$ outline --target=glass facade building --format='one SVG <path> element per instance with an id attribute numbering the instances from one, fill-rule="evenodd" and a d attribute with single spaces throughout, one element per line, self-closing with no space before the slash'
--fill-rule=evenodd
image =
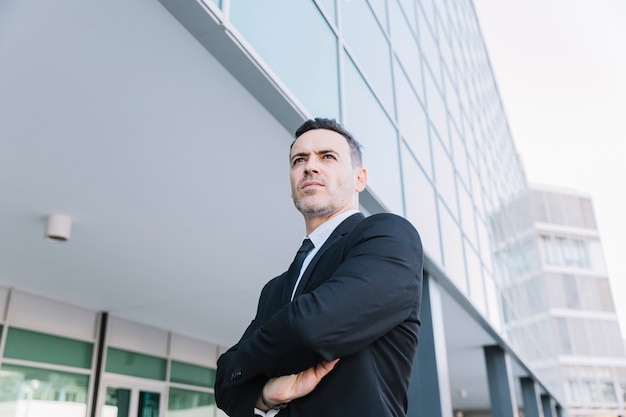
<path id="1" fill-rule="evenodd" d="M 535 211 L 517 154 L 471 0 L 153 0 L 100 2 L 88 5 L 78 0 L 64 0 L 53 7 L 29 0 L 0 10 L 0 51 L 9 63 L 0 69 L 0 114 L 12 114 L 0 123 L 0 137 L 20 137 L 11 147 L 0 141 L 8 155 L 26 159 L 28 143 L 42 150 L 31 161 L 0 167 L 21 181 L 35 176 L 20 168 L 47 162 L 49 141 L 83 153 L 69 164 L 88 181 L 69 173 L 42 187 L 2 180 L 0 190 L 17 202 L 25 194 L 38 203 L 40 190 L 71 182 L 77 188 L 66 199 L 108 203 L 111 224 L 97 207 L 83 219 L 82 253 L 67 245 L 73 271 L 60 268 L 62 254 L 28 241 L 0 247 L 7 254 L 36 250 L 48 271 L 36 270 L 28 259 L 14 264 L 6 254 L 0 261 L 0 415 L 37 417 L 55 410 L 61 415 L 100 417 L 137 415 L 192 417 L 224 415 L 214 406 L 213 390 L 216 360 L 248 323 L 262 282 L 247 280 L 247 274 L 268 274 L 284 267 L 287 231 L 298 221 L 258 200 L 280 198 L 282 191 L 273 181 L 284 176 L 273 153 L 286 152 L 293 130 L 307 118 L 319 116 L 339 119 L 362 142 L 369 183 L 360 200 L 363 213 L 392 212 L 408 218 L 421 233 L 426 256 L 424 299 L 420 340 L 409 392 L 408 416 L 477 417 L 566 416 L 565 402 L 580 385 L 585 368 L 555 368 L 545 354 L 559 352 L 566 340 L 552 337 L 548 322 L 533 319 L 533 314 L 549 305 L 540 271 L 546 260 L 595 263 L 597 249 L 583 259 L 581 243 L 550 235 L 538 240 L 533 228 Z M 266 234 L 271 224 L 277 237 L 259 250 L 251 268 L 236 255 L 247 235 Z M 91 174 L 89 162 L 117 180 L 111 188 Z M 554 323 L 573 333 L 577 328 L 566 314 Z M 557 381 L 571 370 L 579 378 L 565 389 Z M 108 230 L 121 225 L 125 239 L 105 240 Z M 252 187 L 241 171 L 258 173 L 263 186 Z M 560 285 L 586 284 L 575 276 L 559 277 Z M 21 225 L 20 209 L 9 205 L 10 220 Z M 576 300 L 567 286 L 560 302 L 568 306 Z M 605 292 L 588 302 L 607 309 Z M 58 96 L 71 97 L 78 105 L 49 101 Z M 47 71 L 26 76 L 45 63 Z M 23 123 L 36 113 L 38 123 Z M 114 252 L 118 245 L 132 254 Z M 49 131 L 54 141 L 40 139 Z M 93 254 L 105 252 L 105 261 Z"/>
<path id="2" fill-rule="evenodd" d="M 425 241 L 429 258 L 445 270 L 447 274 L 493 325 L 499 326 L 501 319 L 497 302 L 496 277 L 491 245 L 493 229 L 506 234 L 515 220 L 498 215 L 525 193 L 525 180 L 508 127 L 475 14 L 471 2 L 393 1 L 283 2 L 229 1 L 228 16 L 218 16 L 232 24 L 232 31 L 293 99 L 304 114 L 334 117 L 346 124 L 364 144 L 371 179 L 369 189 L 386 210 L 406 216 L 418 227 Z"/>
<path id="3" fill-rule="evenodd" d="M 570 416 L 607 415 L 624 415 L 624 377 L 626 373 L 626 355 L 623 345 L 591 199 L 588 195 L 576 191 L 536 185 L 530 185 L 530 211 L 533 221 L 531 238 L 538 242 L 540 262 L 526 274 L 509 281 L 504 290 L 516 305 L 518 314 L 507 315 L 506 331 L 512 341 L 533 366 L 555 390 L 560 391 L 567 404 Z M 552 342 L 539 349 L 527 342 L 527 333 L 542 334 Z"/>

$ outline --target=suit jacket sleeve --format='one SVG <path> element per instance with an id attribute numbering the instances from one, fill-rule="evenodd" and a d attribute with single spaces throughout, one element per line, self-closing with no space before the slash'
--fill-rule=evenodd
<path id="1" fill-rule="evenodd" d="M 329 253 L 321 257 L 314 270 L 306 292 L 280 310 L 260 326 L 248 330 L 240 342 L 219 359 L 215 396 L 233 399 L 256 381 L 299 372 L 322 361 L 348 356 L 361 350 L 407 319 L 420 300 L 421 295 L 423 251 L 418 233 L 408 221 L 396 215 L 382 214 L 365 218 L 340 244 L 329 248 Z M 255 392 L 255 402 L 262 387 Z"/>
<path id="2" fill-rule="evenodd" d="M 266 284 L 263 289 L 259 300 L 256 317 L 246 329 L 239 342 L 218 358 L 215 386 L 215 392 L 216 402 L 219 407 L 227 412 L 228 415 L 234 417 L 255 416 L 253 411 L 263 387 L 269 378 L 261 375 L 255 377 L 244 383 L 226 388 L 224 386 L 224 382 L 238 374 L 238 369 L 231 366 L 233 356 L 238 349 L 240 344 L 251 336 L 258 328 L 258 323 L 264 321 L 259 317 L 262 306 L 280 302 L 279 298 L 270 297 L 273 294 L 280 294 L 282 291 L 276 291 L 277 279 L 275 278 Z M 231 373 L 226 375 L 227 371 Z"/>

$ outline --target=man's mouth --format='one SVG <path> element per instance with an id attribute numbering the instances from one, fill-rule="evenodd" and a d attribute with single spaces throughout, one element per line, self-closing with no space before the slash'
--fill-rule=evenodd
<path id="1" fill-rule="evenodd" d="M 318 181 L 306 181 L 304 182 L 303 182 L 300 188 L 303 189 L 311 188 L 316 187 L 322 187 L 323 185 L 324 184 Z"/>

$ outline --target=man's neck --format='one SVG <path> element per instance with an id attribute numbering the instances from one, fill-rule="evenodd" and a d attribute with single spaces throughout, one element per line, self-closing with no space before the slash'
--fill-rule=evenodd
<path id="1" fill-rule="evenodd" d="M 358 211 L 357 207 L 353 207 L 334 213 L 328 216 L 321 216 L 310 218 L 305 218 L 306 236 L 310 235 L 313 231 L 323 224 L 336 217 L 348 212 Z"/>

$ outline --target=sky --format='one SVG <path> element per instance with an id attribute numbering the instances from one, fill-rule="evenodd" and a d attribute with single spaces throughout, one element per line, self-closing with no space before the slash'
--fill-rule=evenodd
<path id="1" fill-rule="evenodd" d="M 474 0 L 474 4 L 514 141 L 520 155 L 529 182 L 576 190 L 591 195 L 623 338 L 626 338 L 626 204 L 624 180 L 626 176 L 626 0 Z"/>

